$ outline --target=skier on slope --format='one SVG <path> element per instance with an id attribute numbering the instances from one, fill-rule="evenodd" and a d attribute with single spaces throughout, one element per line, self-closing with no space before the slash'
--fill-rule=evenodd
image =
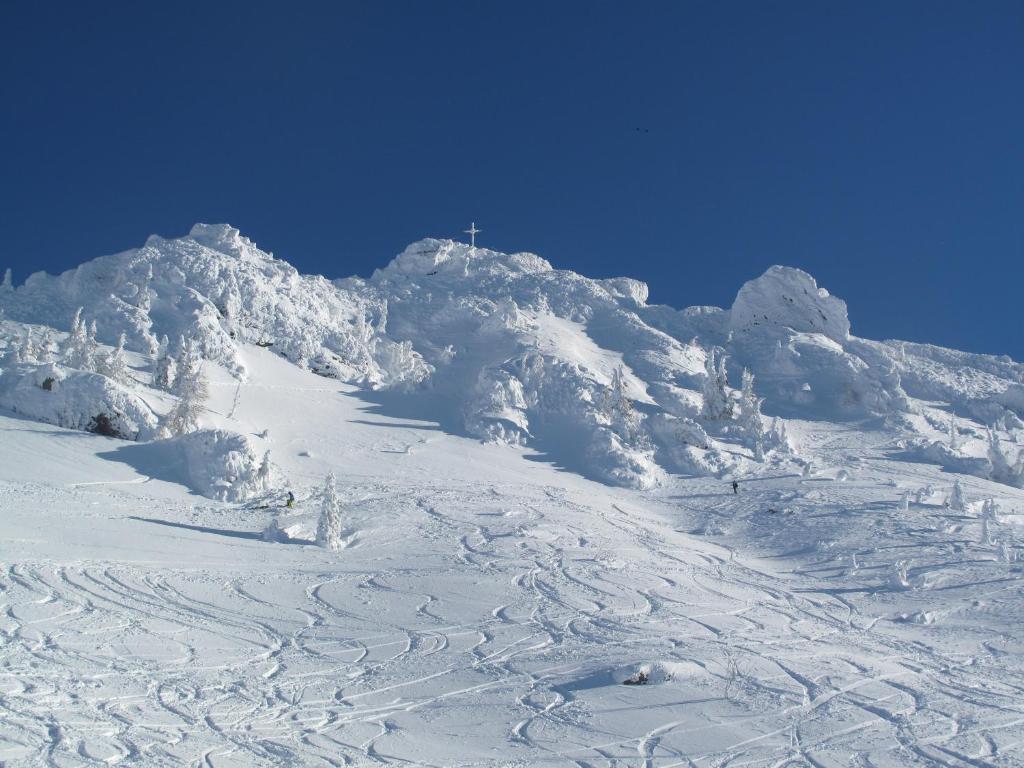
<path id="1" fill-rule="evenodd" d="M 732 480 L 732 487 L 734 494 L 738 494 L 738 481 L 734 480 L 733 482 Z"/>
<path id="2" fill-rule="evenodd" d="M 286 507 L 291 508 L 294 506 L 295 498 L 293 491 L 289 491 L 286 502 Z"/>

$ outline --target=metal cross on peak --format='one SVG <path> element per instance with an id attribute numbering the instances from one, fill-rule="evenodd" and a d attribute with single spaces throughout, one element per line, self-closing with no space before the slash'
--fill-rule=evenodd
<path id="1" fill-rule="evenodd" d="M 471 235 L 471 247 L 475 247 L 475 235 L 482 231 L 475 227 L 475 222 L 472 222 L 470 229 L 464 231 L 464 233 Z"/>

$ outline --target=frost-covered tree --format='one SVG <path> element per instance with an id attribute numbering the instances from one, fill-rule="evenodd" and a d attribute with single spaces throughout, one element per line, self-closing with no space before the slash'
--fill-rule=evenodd
<path id="1" fill-rule="evenodd" d="M 960 450 L 960 437 L 957 428 L 955 415 L 951 414 L 948 428 L 949 444 L 950 451 L 956 452 Z"/>
<path id="2" fill-rule="evenodd" d="M 329 473 L 325 479 L 322 495 L 322 505 L 316 533 L 316 544 L 324 549 L 336 550 L 341 548 L 342 544 L 341 537 L 342 533 L 340 501 L 337 495 L 334 473 Z"/>
<path id="3" fill-rule="evenodd" d="M 7 292 L 13 291 L 13 285 L 12 272 L 11 268 L 7 268 L 4 273 L 2 284 L 0 284 L 0 290 Z"/>
<path id="4" fill-rule="evenodd" d="M 991 466 L 989 479 L 1015 487 L 1024 487 L 1024 451 L 1019 453 L 1016 461 L 1012 464 L 1003 449 L 999 437 L 994 429 L 988 428 L 988 458 Z"/>
<path id="5" fill-rule="evenodd" d="M 99 372 L 118 383 L 126 386 L 131 380 L 130 371 L 125 358 L 126 335 L 122 332 L 119 336 L 117 346 L 108 354 L 103 356 L 100 361 Z"/>
<path id="6" fill-rule="evenodd" d="M 612 372 L 610 387 L 602 392 L 598 404 L 602 415 L 612 429 L 626 444 L 633 445 L 642 441 L 642 417 L 634 407 L 632 400 L 628 397 L 624 370 L 621 366 L 617 366 Z"/>
<path id="7" fill-rule="evenodd" d="M 59 352 L 59 347 L 50 328 L 46 328 L 43 333 L 38 349 L 38 357 L 39 361 L 44 363 L 53 362 Z"/>
<path id="8" fill-rule="evenodd" d="M 171 435 L 180 436 L 199 429 L 200 417 L 208 397 L 208 386 L 202 368 L 202 361 L 191 342 L 179 357 L 179 368 L 174 387 L 174 392 L 178 397 L 178 401 L 168 414 L 165 421 L 165 428 Z"/>
<path id="9" fill-rule="evenodd" d="M 90 337 L 87 326 L 82 317 L 83 310 L 81 306 L 75 313 L 70 332 L 63 351 L 63 361 L 69 367 L 90 371 L 95 369 L 95 346 Z"/>
<path id="10" fill-rule="evenodd" d="M 151 263 L 147 265 L 147 271 L 140 281 L 135 298 L 135 303 L 138 308 L 144 312 L 148 313 L 151 308 L 151 301 L 150 286 L 153 280 L 153 267 Z"/>
<path id="11" fill-rule="evenodd" d="M 171 390 L 175 382 L 177 369 L 176 359 L 170 353 L 168 336 L 164 335 L 161 340 L 154 364 L 153 381 L 154 386 L 167 391 Z"/>
<path id="12" fill-rule="evenodd" d="M 217 302 L 217 308 L 221 315 L 226 329 L 233 337 L 237 331 L 238 319 L 241 313 L 242 304 L 241 293 L 236 276 L 233 271 L 229 271 L 223 285 L 220 296 Z"/>
<path id="13" fill-rule="evenodd" d="M 901 496 L 899 503 L 899 510 L 904 512 L 909 511 L 910 501 L 911 495 L 909 491 L 905 491 Z"/>
<path id="14" fill-rule="evenodd" d="M 965 499 L 962 485 L 959 479 L 955 479 L 952 491 L 948 501 L 948 505 L 951 510 L 958 511 L 964 511 L 966 507 Z"/>
<path id="15" fill-rule="evenodd" d="M 993 542 L 991 534 L 991 525 L 996 522 L 996 514 L 997 506 L 994 499 L 986 499 L 983 504 L 980 516 L 981 520 L 981 528 L 980 543 L 985 546 L 991 546 Z"/>
<path id="16" fill-rule="evenodd" d="M 776 416 L 772 421 L 771 425 L 766 437 L 766 447 L 770 450 L 783 455 L 794 455 L 794 449 L 789 437 L 785 422 Z"/>
<path id="17" fill-rule="evenodd" d="M 270 459 L 270 450 L 266 451 L 262 460 L 256 476 L 256 480 L 258 488 L 263 491 L 269 490 L 272 486 L 272 477 L 273 471 Z"/>
<path id="18" fill-rule="evenodd" d="M 905 560 L 900 560 L 893 563 L 892 569 L 890 573 L 890 585 L 893 589 L 900 590 L 910 589 L 911 585 L 909 577 L 909 563 Z"/>
<path id="19" fill-rule="evenodd" d="M 22 362 L 38 362 L 38 350 L 34 342 L 31 331 L 27 329 L 26 330 L 20 341 L 20 345 L 19 356 Z"/>
<path id="20" fill-rule="evenodd" d="M 706 353 L 705 368 L 705 377 L 703 385 L 703 409 L 702 414 L 706 419 L 715 420 L 731 419 L 733 412 L 733 404 L 728 392 L 728 382 L 724 355 L 716 348 L 712 348 Z"/>
<path id="21" fill-rule="evenodd" d="M 766 440 L 761 411 L 761 401 L 754 391 L 754 375 L 745 368 L 742 374 L 741 391 L 737 416 L 739 424 L 750 443 L 754 453 L 755 460 L 764 462 L 766 449 Z"/>

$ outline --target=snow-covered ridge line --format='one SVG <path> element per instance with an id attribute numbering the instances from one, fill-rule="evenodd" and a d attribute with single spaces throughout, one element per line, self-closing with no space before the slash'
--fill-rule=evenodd
<path id="1" fill-rule="evenodd" d="M 698 307 L 681 310 L 647 304 L 647 286 L 629 278 L 596 280 L 560 269 L 533 253 L 505 254 L 448 240 L 426 239 L 413 244 L 371 277 L 334 280 L 303 274 L 258 248 L 231 226 L 197 224 L 185 238 L 150 237 L 142 248 L 92 260 L 56 277 L 37 272 L 16 289 L 8 278 L 0 294 L 0 306 L 10 320 L 7 345 L 11 364 L 52 364 L 55 357 L 33 353 L 31 347 L 55 344 L 24 329 L 27 322 L 63 331 L 81 311 L 78 333 L 127 349 L 153 362 L 152 383 L 165 390 L 168 361 L 185 354 L 186 339 L 197 355 L 245 379 L 244 344 L 268 347 L 303 368 L 369 389 L 396 389 L 449 429 L 488 441 L 532 446 L 568 468 L 609 483 L 639 487 L 659 485 L 667 474 L 724 474 L 754 463 L 800 464 L 799 447 L 791 445 L 783 421 L 767 422 L 760 413 L 841 421 L 879 416 L 900 424 L 917 444 L 937 439 L 935 401 L 965 421 L 964 466 L 989 459 L 988 427 L 1013 444 L 1024 425 L 1024 366 L 1005 359 L 897 342 L 871 342 L 851 335 L 846 305 L 801 270 L 778 266 L 742 286 L 730 310 Z M 25 389 L 40 377 L 37 371 L 6 366 L 2 403 L 43 419 L 54 399 L 24 411 Z M 128 406 L 112 390 L 101 395 L 109 419 L 135 412 L 132 423 L 114 433 L 144 439 L 154 433 L 156 416 Z M 68 369 L 89 371 L 78 338 L 59 362 Z M 48 419 L 87 429 L 97 415 L 79 404 L 74 416 Z M 171 432 L 180 434 L 198 426 L 199 418 L 178 409 Z M 1015 467 L 1013 448 L 1006 465 Z"/>

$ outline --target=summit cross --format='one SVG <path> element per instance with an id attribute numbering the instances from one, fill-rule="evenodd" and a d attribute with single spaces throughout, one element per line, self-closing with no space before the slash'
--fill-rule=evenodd
<path id="1" fill-rule="evenodd" d="M 475 247 L 475 236 L 482 230 L 478 230 L 475 226 L 475 222 L 472 222 L 470 229 L 464 231 L 464 233 L 471 235 L 471 247 Z"/>

